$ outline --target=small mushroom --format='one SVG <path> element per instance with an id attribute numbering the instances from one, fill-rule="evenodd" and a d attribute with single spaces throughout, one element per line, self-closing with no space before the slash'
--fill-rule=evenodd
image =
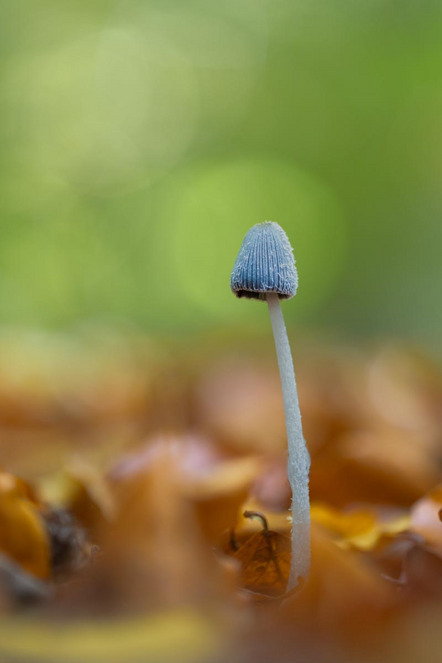
<path id="1" fill-rule="evenodd" d="M 267 221 L 252 227 L 245 236 L 232 271 L 230 284 L 232 292 L 237 296 L 267 301 L 273 331 L 282 386 L 288 444 L 288 477 L 292 492 L 292 549 L 290 574 L 287 590 L 296 586 L 300 577 L 307 578 L 310 567 L 310 528 L 309 477 L 310 459 L 303 435 L 301 418 L 293 363 L 287 333 L 279 300 L 292 298 L 296 293 L 298 284 L 298 277 L 292 248 L 285 232 L 277 223 Z"/>

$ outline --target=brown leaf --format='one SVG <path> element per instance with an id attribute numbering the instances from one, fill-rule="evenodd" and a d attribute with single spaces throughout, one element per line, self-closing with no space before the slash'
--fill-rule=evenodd
<path id="1" fill-rule="evenodd" d="M 284 414 L 279 378 L 276 366 L 273 362 L 270 368 L 259 362 L 245 358 L 229 357 L 209 369 L 202 379 L 197 392 L 197 400 L 201 419 L 204 427 L 212 432 L 214 436 L 233 448 L 246 453 L 252 451 L 269 452 L 282 451 L 286 449 Z"/>
<path id="2" fill-rule="evenodd" d="M 223 572 L 211 548 L 201 535 L 192 501 L 183 495 L 183 487 L 174 460 L 173 450 L 166 444 L 157 453 L 145 472 L 125 477 L 113 482 L 112 489 L 116 506 L 116 514 L 111 527 L 104 521 L 100 538 L 103 555 L 96 569 L 92 570 L 88 586 L 81 589 L 91 596 L 90 605 L 96 603 L 98 610 L 115 611 L 144 608 L 209 602 L 224 595 Z M 84 594 L 76 599 L 79 607 L 86 602 Z M 68 596 L 67 604 L 72 604 Z"/>
<path id="3" fill-rule="evenodd" d="M 408 552 L 404 561 L 404 581 L 409 590 L 423 594 L 442 597 L 442 557 L 427 549 L 421 545 L 414 545 Z"/>
<path id="4" fill-rule="evenodd" d="M 265 517 L 257 512 L 244 512 L 245 517 L 256 517 L 263 518 L 264 528 L 250 537 L 245 542 L 233 556 L 241 563 L 241 583 L 243 587 L 257 593 L 272 596 L 282 596 L 285 591 L 290 569 L 291 542 L 289 536 L 269 530 Z"/>
<path id="5" fill-rule="evenodd" d="M 221 462 L 212 473 L 204 478 L 186 483 L 183 487 L 184 495 L 192 500 L 201 529 L 210 542 L 219 543 L 222 534 L 236 522 L 238 511 L 245 501 L 259 469 L 259 461 L 253 457 L 245 457 Z"/>
<path id="6" fill-rule="evenodd" d="M 178 489 L 183 499 L 192 502 L 201 530 L 211 543 L 217 544 L 225 530 L 231 528 L 236 522 L 239 509 L 247 498 L 251 487 L 261 467 L 260 461 L 254 456 L 228 458 L 207 440 L 201 437 L 187 435 L 183 436 L 162 435 L 154 438 L 147 444 L 118 463 L 111 474 L 115 481 L 130 481 L 131 477 L 136 480 L 143 476 L 148 476 L 155 464 L 166 456 L 169 470 L 173 472 Z"/>
<path id="7" fill-rule="evenodd" d="M 341 507 L 353 502 L 365 502 L 377 504 L 390 504 L 409 506 L 424 493 L 431 488 L 437 480 L 438 476 L 433 458 L 425 452 L 419 442 L 419 435 L 391 429 L 354 431 L 341 437 L 313 459 L 311 470 L 311 491 L 312 499 Z"/>
<path id="8" fill-rule="evenodd" d="M 382 577 L 376 567 L 363 558 L 347 550 L 341 550 L 332 540 L 324 529 L 313 523 L 311 540 L 312 552 L 312 563 L 311 574 L 299 591 L 285 601 L 282 607 L 282 614 L 300 629 L 312 629 L 324 635 L 350 637 L 359 637 L 364 633 L 370 633 L 371 627 L 380 623 L 388 609 L 394 605 L 394 591 Z"/>

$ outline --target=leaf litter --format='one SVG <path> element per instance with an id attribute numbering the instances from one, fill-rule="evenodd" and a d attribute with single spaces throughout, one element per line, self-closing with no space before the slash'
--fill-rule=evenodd
<path id="1" fill-rule="evenodd" d="M 286 476 L 281 402 L 274 367 L 265 357 L 258 360 L 250 347 L 237 362 L 226 349 L 225 360 L 213 362 L 209 356 L 191 369 L 188 356 L 176 349 L 170 419 L 165 405 L 158 409 L 159 395 L 168 393 L 171 377 L 164 357 L 138 341 L 139 363 L 123 351 L 115 362 L 122 378 L 118 389 L 115 374 L 97 364 L 84 381 L 70 377 L 53 395 L 42 370 L 40 386 L 16 383 L 8 393 L 8 379 L 2 385 L 0 415 L 0 653 L 4 661 L 183 661 L 286 661 L 300 658 L 318 661 L 412 661 L 411 655 L 436 662 L 441 645 L 440 629 L 430 627 L 442 618 L 442 492 L 440 480 L 442 427 L 442 373 L 435 363 L 409 349 L 386 347 L 370 356 L 326 350 L 305 353 L 299 369 L 300 397 L 306 436 L 311 450 L 312 572 L 293 592 L 286 592 L 290 563 L 290 496 Z M 110 398 L 106 404 L 105 375 L 111 383 Z"/>

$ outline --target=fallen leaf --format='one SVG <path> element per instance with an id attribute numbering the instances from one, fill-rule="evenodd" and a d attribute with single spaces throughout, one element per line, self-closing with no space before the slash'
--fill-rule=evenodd
<path id="1" fill-rule="evenodd" d="M 352 547 L 363 550 L 372 550 L 384 535 L 393 536 L 404 531 L 409 527 L 410 519 L 407 515 L 402 514 L 393 518 L 383 519 L 373 510 L 366 508 L 344 512 L 324 504 L 311 504 L 311 520 L 329 530 L 334 537 L 335 541 L 341 548 Z"/>
<path id="2" fill-rule="evenodd" d="M 42 579 L 48 579 L 50 571 L 50 546 L 43 519 L 38 507 L 32 490 L 28 484 L 12 475 L 5 472 L 0 472 L 0 550 L 30 573 Z"/>
<path id="3" fill-rule="evenodd" d="M 425 452 L 419 443 L 419 434 L 389 429 L 352 431 L 331 443 L 315 456 L 312 461 L 310 483 L 312 500 L 328 503 L 337 507 L 342 507 L 355 502 L 364 502 L 376 504 L 391 504 L 399 506 L 409 506 L 434 485 L 438 478 L 438 474 L 433 457 Z"/>
<path id="4" fill-rule="evenodd" d="M 276 366 L 272 364 L 270 368 L 258 362 L 246 358 L 230 357 L 211 367 L 202 378 L 197 390 L 197 400 L 200 417 L 204 428 L 212 432 L 215 437 L 227 445 L 244 453 L 285 451 L 286 445 L 284 413 L 279 377 Z"/>
<path id="5" fill-rule="evenodd" d="M 117 513 L 111 527 L 105 522 L 100 537 L 105 554 L 96 571 L 99 575 L 98 598 L 103 581 L 107 582 L 108 601 L 136 607 L 169 606 L 180 604 L 210 603 L 215 600 L 224 601 L 223 575 L 214 553 L 202 535 L 192 500 L 183 495 L 182 478 L 174 461 L 174 453 L 167 443 L 157 453 L 145 472 L 121 478 L 112 484 Z"/>
<path id="6" fill-rule="evenodd" d="M 404 562 L 404 567 L 403 571 L 405 584 L 409 590 L 440 598 L 442 597 L 442 556 L 437 554 L 431 550 L 426 549 L 424 545 L 414 545 L 407 553 Z"/>
<path id="7" fill-rule="evenodd" d="M 147 476 L 157 461 L 162 462 L 167 455 L 169 469 L 174 475 L 177 487 L 183 500 L 191 501 L 202 532 L 211 543 L 219 543 L 222 533 L 235 523 L 239 509 L 248 496 L 252 485 L 261 468 L 261 461 L 255 456 L 249 456 L 229 458 L 219 452 L 217 448 L 206 439 L 194 436 L 159 436 L 117 464 L 110 474 L 116 485 L 122 481 L 139 480 L 143 475 Z"/>
<path id="8" fill-rule="evenodd" d="M 246 540 L 234 554 L 234 558 L 241 563 L 241 585 L 245 588 L 259 594 L 270 596 L 280 596 L 284 594 L 289 576 L 291 552 L 291 540 L 287 535 L 269 530 L 265 516 L 254 511 L 245 511 L 244 516 L 261 519 L 264 527 Z"/>
<path id="9" fill-rule="evenodd" d="M 192 500 L 201 529 L 210 542 L 219 543 L 222 533 L 235 523 L 239 509 L 244 503 L 249 494 L 251 486 L 259 470 L 260 462 L 254 457 L 244 457 L 236 459 L 227 460 L 219 464 L 213 472 L 208 476 L 186 483 L 183 489 L 184 496 Z"/>
<path id="10" fill-rule="evenodd" d="M 325 530 L 317 524 L 313 524 L 311 541 L 312 553 L 312 566 L 310 575 L 298 592 L 286 600 L 281 607 L 282 615 L 296 625 L 297 630 L 310 629 L 324 637 L 351 639 L 361 637 L 363 633 L 368 638 L 370 632 L 381 625 L 387 611 L 395 605 L 395 592 L 382 577 L 375 565 L 353 552 L 340 549 Z"/>

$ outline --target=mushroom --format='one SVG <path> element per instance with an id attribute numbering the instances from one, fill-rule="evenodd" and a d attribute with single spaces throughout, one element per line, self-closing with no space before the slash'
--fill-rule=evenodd
<path id="1" fill-rule="evenodd" d="M 310 458 L 304 439 L 293 363 L 287 333 L 279 300 L 292 298 L 296 294 L 298 283 L 298 277 L 292 248 L 285 232 L 277 223 L 267 221 L 252 227 L 245 236 L 232 271 L 230 284 L 232 292 L 237 296 L 267 301 L 276 349 L 282 388 L 288 444 L 288 477 L 292 492 L 292 529 L 291 566 L 287 589 L 290 590 L 296 586 L 300 577 L 307 578 L 310 567 L 310 529 L 309 478 Z"/>

